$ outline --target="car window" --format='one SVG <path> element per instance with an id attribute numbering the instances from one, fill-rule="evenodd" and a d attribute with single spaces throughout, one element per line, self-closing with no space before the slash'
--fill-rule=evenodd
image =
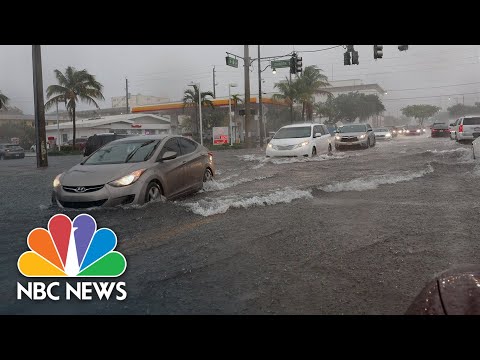
<path id="1" fill-rule="evenodd" d="M 324 132 L 324 134 L 330 134 L 330 133 L 326 125 L 321 125 L 322 128 Z"/>
<path id="2" fill-rule="evenodd" d="M 178 138 L 179 144 L 180 142 L 180 146 L 182 153 L 182 155 L 185 155 L 193 152 L 197 148 L 197 144 L 191 140 L 184 138 Z"/>
<path id="3" fill-rule="evenodd" d="M 177 153 L 177 155 L 181 155 L 181 152 L 180 147 L 178 143 L 177 138 L 172 138 L 168 140 L 167 140 L 160 153 L 160 157 L 161 157 L 168 151 L 172 151 Z"/>
<path id="4" fill-rule="evenodd" d="M 463 120 L 463 124 L 466 125 L 480 125 L 480 117 L 475 117 L 473 118 L 466 118 Z"/>

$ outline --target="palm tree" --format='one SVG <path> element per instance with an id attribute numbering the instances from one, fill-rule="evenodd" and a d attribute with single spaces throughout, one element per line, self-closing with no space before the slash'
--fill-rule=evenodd
<path id="1" fill-rule="evenodd" d="M 73 149 L 75 149 L 76 131 L 76 109 L 78 101 L 83 101 L 89 104 L 94 104 L 98 109 L 100 108 L 95 99 L 100 100 L 105 100 L 102 93 L 103 85 L 96 80 L 94 75 L 89 74 L 85 69 L 78 71 L 73 67 L 69 66 L 64 73 L 56 69 L 54 72 L 59 85 L 50 85 L 46 92 L 48 100 L 45 105 L 46 110 L 52 107 L 58 102 L 64 102 L 72 120 L 73 130 Z"/>
<path id="2" fill-rule="evenodd" d="M 9 100 L 9 98 L 0 91 L 0 109 L 4 108 L 8 102 Z"/>
<path id="3" fill-rule="evenodd" d="M 300 95 L 298 84 L 300 84 L 296 81 L 290 81 L 286 76 L 286 81 L 282 81 L 278 83 L 275 83 L 274 87 L 280 91 L 280 94 L 276 94 L 272 97 L 275 99 L 279 99 L 284 100 L 289 104 L 290 108 L 291 119 L 291 123 L 293 123 L 293 105 L 296 100 L 299 100 L 299 93 Z"/>
<path id="4" fill-rule="evenodd" d="M 188 89 L 184 91 L 183 104 L 184 111 L 186 107 L 195 107 L 195 122 L 193 127 L 196 134 L 198 134 L 198 111 L 199 97 L 199 93 L 197 85 L 192 86 L 195 89 Z M 208 106 L 214 109 L 213 102 L 206 96 L 213 98 L 213 94 L 211 91 L 201 92 L 201 102 L 202 106 Z"/>
<path id="5" fill-rule="evenodd" d="M 308 121 L 312 121 L 313 117 L 314 95 L 317 94 L 322 94 L 329 95 L 331 92 L 324 90 L 320 90 L 325 87 L 330 86 L 327 76 L 321 73 L 321 69 L 314 65 L 306 67 L 300 76 L 296 81 L 298 82 L 299 100 L 302 101 L 302 120 L 305 120 L 305 113 L 306 111 Z"/>

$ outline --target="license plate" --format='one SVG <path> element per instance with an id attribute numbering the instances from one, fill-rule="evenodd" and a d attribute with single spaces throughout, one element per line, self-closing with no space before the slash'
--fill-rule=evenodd
<path id="1" fill-rule="evenodd" d="M 480 132 L 480 127 L 476 127 L 475 126 L 474 131 Z"/>
<path id="2" fill-rule="evenodd" d="M 14 155 L 17 157 L 20 157 L 20 155 L 18 154 Z"/>
<path id="3" fill-rule="evenodd" d="M 443 132 L 443 130 L 439 130 L 439 132 Z"/>

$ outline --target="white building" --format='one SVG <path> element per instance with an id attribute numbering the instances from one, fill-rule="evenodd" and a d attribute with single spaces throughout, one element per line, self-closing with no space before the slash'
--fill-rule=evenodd
<path id="1" fill-rule="evenodd" d="M 114 132 L 120 134 L 136 134 L 140 135 L 167 134 L 171 133 L 170 119 L 166 117 L 152 114 L 143 113 L 141 114 L 129 114 L 108 116 L 92 119 L 76 119 L 76 138 L 86 138 L 95 134 Z M 60 145 L 73 138 L 73 127 L 72 122 L 59 123 L 59 130 L 56 125 L 52 125 L 46 126 L 46 131 L 47 137 L 55 138 L 55 143 L 58 135 L 60 138 Z"/>
<path id="2" fill-rule="evenodd" d="M 128 103 L 130 110 L 134 107 L 146 105 L 152 105 L 167 102 L 169 101 L 169 98 L 152 96 L 139 94 L 135 95 L 129 94 L 129 99 Z M 126 97 L 124 96 L 111 97 L 112 104 L 112 108 L 126 108 Z"/>

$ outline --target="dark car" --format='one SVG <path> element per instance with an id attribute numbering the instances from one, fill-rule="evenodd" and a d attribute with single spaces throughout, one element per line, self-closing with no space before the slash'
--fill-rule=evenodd
<path id="1" fill-rule="evenodd" d="M 106 144 L 110 143 L 112 141 L 123 138 L 127 137 L 128 135 L 112 133 L 107 133 L 103 134 L 97 134 L 90 136 L 87 140 L 84 149 L 84 156 L 88 156 Z"/>
<path id="2" fill-rule="evenodd" d="M 16 144 L 0 144 L 0 160 L 11 158 L 23 158 L 25 157 L 25 153 L 23 148 Z"/>
<path id="3" fill-rule="evenodd" d="M 408 136 L 409 135 L 421 135 L 424 133 L 420 127 L 415 125 L 409 125 L 411 126 L 407 126 L 403 134 Z"/>
<path id="4" fill-rule="evenodd" d="M 85 147 L 87 140 L 87 138 L 77 138 L 75 142 L 75 148 L 79 150 L 83 150 Z M 69 139 L 66 144 L 63 144 L 69 146 L 73 146 L 73 139 Z"/>
<path id="5" fill-rule="evenodd" d="M 450 129 L 448 124 L 444 123 L 436 123 L 438 124 L 434 124 L 431 129 L 431 137 L 450 137 Z"/>

